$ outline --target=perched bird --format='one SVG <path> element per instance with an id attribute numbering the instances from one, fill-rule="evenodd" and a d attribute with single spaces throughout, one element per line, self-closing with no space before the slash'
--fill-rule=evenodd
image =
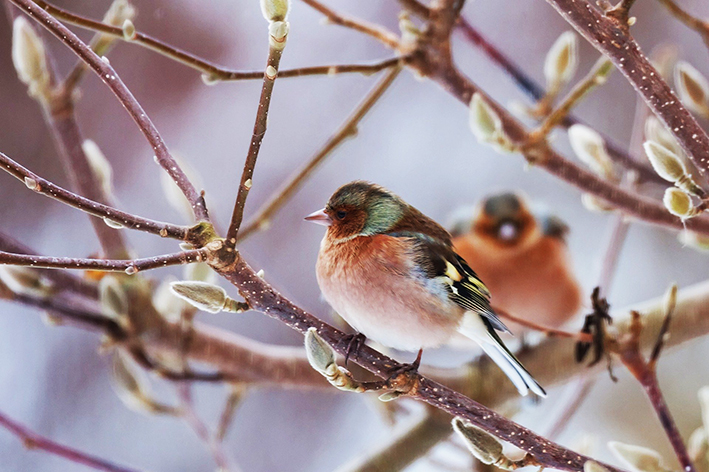
<path id="1" fill-rule="evenodd" d="M 453 245 L 457 253 L 473 267 L 494 295 L 494 306 L 521 319 L 552 328 L 558 328 L 576 314 L 581 307 L 583 293 L 574 275 L 564 238 L 569 229 L 561 220 L 552 216 L 535 217 L 522 197 L 511 193 L 504 193 L 489 197 L 474 211 L 468 211 L 465 217 L 455 222 L 452 228 Z"/>
<path id="2" fill-rule="evenodd" d="M 458 332 L 476 341 L 512 381 L 522 396 L 530 390 L 541 396 L 546 396 L 545 392 L 503 343 L 496 331 L 507 332 L 507 328 L 490 307 L 490 292 L 465 261 L 454 251 L 450 235 L 445 229 L 394 194 L 380 186 L 362 181 L 355 181 L 343 186 L 332 195 L 325 208 L 304 218 L 329 227 L 320 247 L 317 265 L 317 279 L 324 297 L 346 322 L 362 334 L 383 345 L 401 350 L 419 351 L 419 360 L 422 349 L 441 346 Z"/>

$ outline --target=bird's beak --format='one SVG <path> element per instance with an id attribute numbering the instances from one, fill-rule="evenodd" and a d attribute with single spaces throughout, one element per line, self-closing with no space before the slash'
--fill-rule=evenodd
<path id="1" fill-rule="evenodd" d="M 305 217 L 304 220 L 308 221 L 325 226 L 330 226 L 333 222 L 329 215 L 325 212 L 323 208 Z"/>

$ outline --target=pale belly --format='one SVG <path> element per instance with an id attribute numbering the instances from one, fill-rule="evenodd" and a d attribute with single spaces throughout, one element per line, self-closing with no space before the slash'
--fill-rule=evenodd
<path id="1" fill-rule="evenodd" d="M 346 264 L 348 271 L 333 265 L 327 267 L 319 258 L 317 270 L 318 281 L 324 297 L 337 313 L 355 329 L 370 339 L 386 346 L 401 350 L 414 351 L 423 348 L 437 347 L 447 342 L 455 333 L 464 311 L 444 297 L 444 287 L 422 287 L 423 282 L 393 270 L 386 266 L 375 254 Z"/>

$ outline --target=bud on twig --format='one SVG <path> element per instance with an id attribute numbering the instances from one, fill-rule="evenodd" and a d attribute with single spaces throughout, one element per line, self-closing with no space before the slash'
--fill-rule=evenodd
<path id="1" fill-rule="evenodd" d="M 122 28 L 123 36 L 124 40 L 129 41 L 134 41 L 137 37 L 137 32 L 135 27 L 131 19 L 125 19 L 121 27 Z"/>
<path id="2" fill-rule="evenodd" d="M 616 457 L 627 464 L 631 468 L 636 471 L 643 472 L 667 472 L 667 470 L 662 464 L 662 459 L 659 453 L 648 448 L 612 441 L 607 444 Z"/>
<path id="3" fill-rule="evenodd" d="M 691 110 L 705 117 L 709 117 L 709 83 L 705 77 L 696 69 L 687 62 L 679 61 L 675 68 L 675 82 L 679 96 L 683 103 Z"/>
<path id="4" fill-rule="evenodd" d="M 289 30 L 289 23 L 286 21 L 277 21 L 270 23 L 269 28 L 270 47 L 276 50 L 282 50 L 285 48 L 287 37 Z"/>
<path id="5" fill-rule="evenodd" d="M 170 283 L 172 291 L 178 296 L 200 310 L 212 313 L 217 313 L 223 311 L 238 313 L 245 311 L 248 306 L 244 303 L 238 302 L 228 297 L 226 291 L 221 287 L 209 283 L 194 281 L 179 281 Z"/>
<path id="6" fill-rule="evenodd" d="M 645 136 L 646 140 L 655 142 L 673 152 L 679 156 L 680 156 L 684 153 L 674 137 L 660 121 L 656 116 L 652 115 L 647 118 L 645 125 Z"/>
<path id="7" fill-rule="evenodd" d="M 472 454 L 481 462 L 487 465 L 495 464 L 503 457 L 503 448 L 501 443 L 495 438 L 486 432 L 464 421 L 462 418 L 457 417 L 452 420 L 452 427 L 461 437 Z"/>
<path id="8" fill-rule="evenodd" d="M 129 322 L 128 314 L 129 312 L 129 302 L 125 291 L 115 276 L 107 276 L 102 277 L 99 283 L 99 300 L 102 308 L 102 312 L 118 322 L 121 326 L 126 327 Z"/>
<path id="9" fill-rule="evenodd" d="M 684 230 L 678 234 L 678 239 L 683 245 L 688 246 L 696 250 L 703 252 L 709 253 L 709 236 L 702 235 L 692 231 Z"/>
<path id="10" fill-rule="evenodd" d="M 325 377 L 331 385 L 341 390 L 359 393 L 365 391 L 364 387 L 354 379 L 350 373 L 345 368 L 338 366 L 335 362 L 335 353 L 331 346 L 324 341 L 318 334 L 316 328 L 312 327 L 307 330 L 305 337 L 305 347 L 308 360 L 311 366 Z M 385 397 L 384 402 L 389 399 Z"/>
<path id="11" fill-rule="evenodd" d="M 149 381 L 144 371 L 136 367 L 130 359 L 121 351 L 118 351 L 113 354 L 111 375 L 112 385 L 115 392 L 121 401 L 131 410 L 144 413 L 159 414 L 179 415 L 180 411 L 178 408 L 163 404 L 154 400 L 150 395 Z"/>
<path id="12" fill-rule="evenodd" d="M 547 81 L 547 87 L 550 94 L 554 95 L 572 78 L 576 71 L 578 66 L 578 42 L 576 34 L 570 30 L 562 33 L 552 46 L 546 56 L 544 66 L 544 74 Z"/>
<path id="13" fill-rule="evenodd" d="M 513 152 L 515 147 L 505 132 L 500 118 L 496 111 L 487 103 L 480 93 L 474 93 L 469 107 L 470 111 L 470 126 L 473 133 L 480 142 L 484 142 L 492 144 L 498 151 Z"/>
<path id="14" fill-rule="evenodd" d="M 265 19 L 270 22 L 281 22 L 285 20 L 289 12 L 290 6 L 290 0 L 262 0 L 260 2 L 262 13 Z"/>
<path id="15" fill-rule="evenodd" d="M 13 23 L 12 48 L 12 60 L 19 78 L 27 86 L 30 96 L 40 99 L 46 100 L 50 93 L 50 76 L 44 46 L 42 41 L 25 16 L 18 16 Z"/>
<path id="16" fill-rule="evenodd" d="M 40 272 L 36 269 L 20 266 L 0 265 L 0 279 L 13 293 L 30 295 L 42 298 L 49 297 L 53 292 L 53 288 L 50 282 L 42 276 Z"/>
<path id="17" fill-rule="evenodd" d="M 112 177 L 112 167 L 111 165 L 99 147 L 93 140 L 87 139 L 82 144 L 82 149 L 88 161 L 94 175 L 96 179 L 100 184 L 104 194 L 107 196 L 113 196 Z"/>
<path id="18" fill-rule="evenodd" d="M 587 460 L 584 464 L 583 468 L 585 472 L 609 472 L 608 469 L 599 464 L 599 463 L 592 460 Z"/>
<path id="19" fill-rule="evenodd" d="M 580 160 L 586 164 L 592 171 L 608 180 L 616 181 L 616 177 L 612 161 L 606 149 L 605 143 L 602 137 L 594 130 L 584 125 L 576 124 L 567 129 L 571 146 L 574 152 Z"/>
<path id="20" fill-rule="evenodd" d="M 114 0 L 109 8 L 103 18 L 103 23 L 123 29 L 123 38 L 128 41 L 135 39 L 136 32 L 132 22 L 135 18 L 137 14 L 135 7 L 127 0 Z M 100 56 L 104 56 L 108 51 L 111 45 L 115 42 L 116 38 L 106 34 L 99 34 L 91 43 L 92 49 Z"/>
<path id="21" fill-rule="evenodd" d="M 645 141 L 644 148 L 652 166 L 658 175 L 664 179 L 673 183 L 678 187 L 691 194 L 702 197 L 706 196 L 704 190 L 696 184 L 692 178 L 687 172 L 686 168 L 679 156 L 667 148 L 653 141 Z"/>
<path id="22" fill-rule="evenodd" d="M 684 220 L 697 215 L 697 211 L 694 206 L 689 195 L 683 190 L 673 187 L 666 189 L 663 199 L 663 204 L 670 213 Z"/>

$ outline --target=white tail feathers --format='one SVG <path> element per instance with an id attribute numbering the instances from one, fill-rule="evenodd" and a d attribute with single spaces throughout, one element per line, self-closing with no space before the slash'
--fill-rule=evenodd
<path id="1" fill-rule="evenodd" d="M 529 390 L 542 397 L 546 397 L 546 392 L 536 381 L 507 348 L 491 327 L 486 324 L 478 313 L 472 312 L 466 312 L 460 325 L 457 330 L 465 336 L 477 342 L 485 352 L 501 369 L 513 383 L 521 395 L 526 396 Z"/>

